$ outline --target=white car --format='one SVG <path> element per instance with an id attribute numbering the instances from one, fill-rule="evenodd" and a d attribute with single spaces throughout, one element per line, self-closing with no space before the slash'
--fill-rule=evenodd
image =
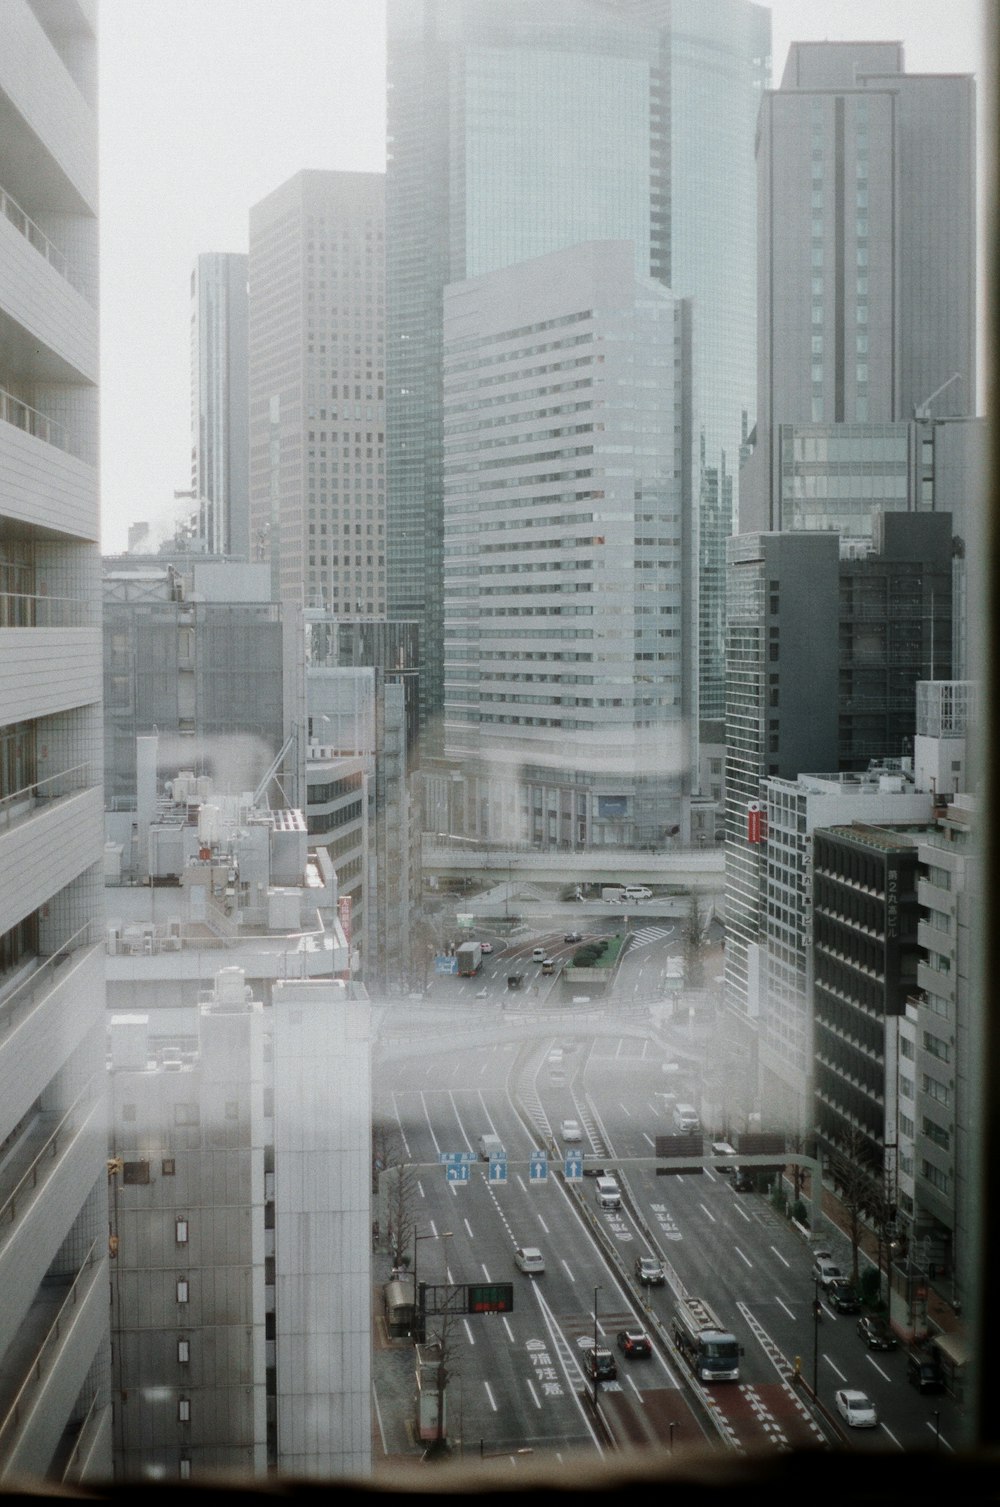
<path id="1" fill-rule="evenodd" d="M 578 1121 L 571 1118 L 562 1120 L 560 1128 L 561 1139 L 565 1142 L 582 1142 L 582 1133 L 580 1125 Z"/>
<path id="2" fill-rule="evenodd" d="M 828 1258 L 816 1257 L 813 1268 L 813 1276 L 818 1280 L 819 1284 L 824 1290 L 828 1289 L 833 1282 L 844 1278 L 845 1274 L 837 1264 Z"/>
<path id="3" fill-rule="evenodd" d="M 544 1259 L 540 1250 L 534 1247 L 517 1247 L 515 1253 L 515 1264 L 520 1271 L 533 1276 L 543 1274 L 545 1269 Z"/>
<path id="4" fill-rule="evenodd" d="M 849 1426 L 853 1428 L 875 1427 L 879 1424 L 875 1406 L 869 1397 L 862 1391 L 855 1389 L 841 1389 L 835 1393 L 836 1408 Z"/>

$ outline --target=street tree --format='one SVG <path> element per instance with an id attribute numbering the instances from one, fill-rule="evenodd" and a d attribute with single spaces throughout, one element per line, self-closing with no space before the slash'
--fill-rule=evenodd
<path id="1" fill-rule="evenodd" d="M 869 1140 L 857 1126 L 849 1126 L 840 1138 L 831 1158 L 831 1169 L 834 1185 L 847 1220 L 847 1233 L 851 1244 L 852 1262 L 851 1278 L 856 1288 L 860 1284 L 859 1251 L 867 1219 L 874 1214 L 880 1186 L 880 1177 L 872 1159 Z"/>

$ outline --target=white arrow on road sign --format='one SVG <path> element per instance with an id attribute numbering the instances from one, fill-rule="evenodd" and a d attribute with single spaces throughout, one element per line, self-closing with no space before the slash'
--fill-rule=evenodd
<path id="1" fill-rule="evenodd" d="M 547 1153 L 543 1150 L 534 1150 L 530 1153 L 529 1166 L 529 1183 L 536 1183 L 547 1182 L 548 1174 L 548 1164 Z"/>
<path id="2" fill-rule="evenodd" d="M 506 1159 L 495 1157 L 491 1157 L 489 1165 L 489 1170 L 488 1179 L 491 1184 L 507 1184 L 507 1163 Z"/>
<path id="3" fill-rule="evenodd" d="M 583 1164 L 582 1157 L 577 1155 L 567 1155 L 564 1162 L 564 1177 L 567 1182 L 583 1181 Z"/>
<path id="4" fill-rule="evenodd" d="M 450 1163 L 446 1168 L 446 1178 L 448 1183 L 457 1183 L 466 1184 L 470 1182 L 470 1165 L 467 1161 L 462 1163 Z"/>

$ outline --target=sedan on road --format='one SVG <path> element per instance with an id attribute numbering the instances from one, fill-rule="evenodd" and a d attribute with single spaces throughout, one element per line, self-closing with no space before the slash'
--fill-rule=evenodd
<path id="1" fill-rule="evenodd" d="M 857 1321 L 857 1334 L 864 1339 L 869 1349 L 886 1350 L 896 1349 L 898 1342 L 896 1336 L 883 1318 L 872 1315 L 864 1315 Z"/>
<path id="2" fill-rule="evenodd" d="M 635 1275 L 640 1283 L 644 1285 L 664 1285 L 666 1280 L 664 1268 L 661 1262 L 655 1257 L 647 1255 L 636 1257 L 634 1265 Z"/>
<path id="3" fill-rule="evenodd" d="M 860 1313 L 860 1300 L 852 1284 L 845 1279 L 838 1279 L 831 1283 L 827 1291 L 827 1300 L 831 1307 L 839 1313 L 850 1314 Z"/>
<path id="4" fill-rule="evenodd" d="M 530 1247 L 518 1247 L 515 1252 L 515 1263 L 520 1271 L 531 1276 L 543 1274 L 545 1269 L 544 1260 L 541 1252 L 538 1248 Z"/>
<path id="5" fill-rule="evenodd" d="M 560 1131 L 561 1139 L 565 1142 L 582 1142 L 582 1131 L 578 1121 L 574 1119 L 563 1119 L 561 1122 Z"/>
<path id="6" fill-rule="evenodd" d="M 626 1358 L 650 1357 L 653 1353 L 650 1338 L 645 1332 L 636 1330 L 623 1330 L 618 1332 L 617 1339 L 618 1348 L 622 1351 Z"/>
<path id="7" fill-rule="evenodd" d="M 574 944 L 582 941 L 582 933 L 578 931 L 569 931 L 564 936 L 564 943 L 569 944 Z"/>
<path id="8" fill-rule="evenodd" d="M 854 1389 L 841 1389 L 836 1392 L 835 1399 L 837 1410 L 851 1428 L 876 1427 L 878 1423 L 878 1417 L 874 1404 L 864 1392 Z"/>

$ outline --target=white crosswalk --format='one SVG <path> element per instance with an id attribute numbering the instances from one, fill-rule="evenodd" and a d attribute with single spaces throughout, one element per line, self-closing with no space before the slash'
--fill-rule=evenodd
<path id="1" fill-rule="evenodd" d="M 649 925 L 638 929 L 633 933 L 632 944 L 633 949 L 639 947 L 647 946 L 657 942 L 665 940 L 673 936 L 676 928 L 657 925 Z"/>

